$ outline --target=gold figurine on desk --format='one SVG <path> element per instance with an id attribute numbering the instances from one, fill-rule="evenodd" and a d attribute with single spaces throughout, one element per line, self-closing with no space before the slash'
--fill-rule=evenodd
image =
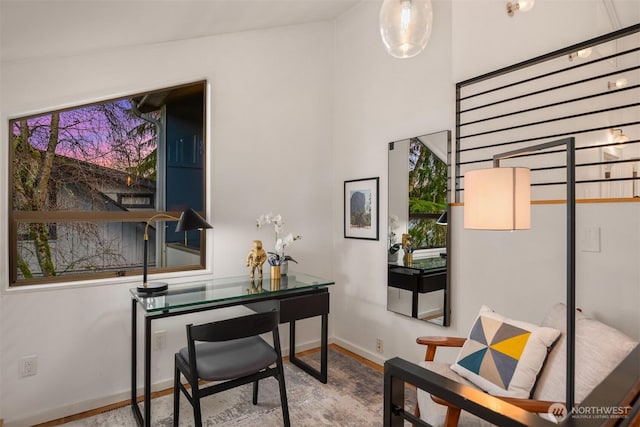
<path id="1" fill-rule="evenodd" d="M 267 255 L 262 246 L 262 242 L 259 240 L 253 240 L 253 246 L 247 257 L 246 261 L 246 265 L 250 268 L 250 278 L 254 279 L 254 275 L 256 268 L 258 271 L 258 277 L 261 278 L 263 277 L 263 264 L 267 259 Z"/>
<path id="2" fill-rule="evenodd" d="M 403 262 L 404 266 L 411 266 L 413 261 L 413 252 L 414 250 L 411 239 L 411 235 L 405 232 L 402 236 L 402 247 L 404 251 Z"/>

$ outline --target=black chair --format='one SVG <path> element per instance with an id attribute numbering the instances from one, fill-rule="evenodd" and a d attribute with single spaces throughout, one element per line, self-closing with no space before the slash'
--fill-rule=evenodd
<path id="1" fill-rule="evenodd" d="M 191 324 L 187 325 L 187 346 L 175 354 L 174 403 L 174 426 L 178 426 L 180 390 L 184 393 L 193 408 L 196 427 L 202 425 L 200 398 L 245 384 L 253 382 L 253 405 L 257 404 L 259 380 L 271 376 L 278 380 L 284 425 L 289 427 L 290 423 L 278 329 L 279 319 L 279 310 L 275 309 L 244 316 L 195 326 Z M 258 335 L 272 332 L 274 346 L 270 345 Z M 191 394 L 180 380 L 180 374 L 184 375 L 191 389 Z M 201 388 L 200 380 L 221 382 Z"/>

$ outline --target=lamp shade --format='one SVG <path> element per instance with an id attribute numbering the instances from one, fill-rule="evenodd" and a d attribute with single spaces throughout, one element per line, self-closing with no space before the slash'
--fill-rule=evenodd
<path id="1" fill-rule="evenodd" d="M 432 30 L 433 12 L 431 0 L 384 0 L 380 10 L 379 21 L 382 40 L 389 54 L 397 58 L 409 58 L 417 55 L 425 48 L 429 40 Z"/>
<path id="2" fill-rule="evenodd" d="M 182 212 L 178 221 L 175 231 L 180 232 L 199 229 L 208 229 L 213 227 L 196 212 L 193 209 L 189 208 Z"/>
<path id="3" fill-rule="evenodd" d="M 483 169 L 467 172 L 464 176 L 464 228 L 469 229 L 496 230 L 521 230 L 530 228 L 530 170 L 526 168 L 504 168 Z"/>

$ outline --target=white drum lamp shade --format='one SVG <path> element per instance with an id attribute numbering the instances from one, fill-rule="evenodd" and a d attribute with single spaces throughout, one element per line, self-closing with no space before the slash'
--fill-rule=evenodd
<path id="1" fill-rule="evenodd" d="M 530 209 L 530 170 L 526 168 L 518 168 L 498 167 L 500 168 L 482 169 L 468 172 L 464 174 L 464 228 L 469 229 L 494 230 L 517 230 L 530 229 L 531 220 Z"/>

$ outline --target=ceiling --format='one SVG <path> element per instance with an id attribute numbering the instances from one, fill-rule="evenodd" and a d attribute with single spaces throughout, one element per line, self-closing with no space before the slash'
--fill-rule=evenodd
<path id="1" fill-rule="evenodd" d="M 226 33 L 333 20 L 363 0 L 55 0 L 0 0 L 0 58 L 5 61 L 48 55 L 54 56 L 126 46 L 200 37 Z"/>
<path id="2" fill-rule="evenodd" d="M 194 38 L 220 34 L 323 21 L 332 21 L 361 2 L 371 0 L 0 0 L 0 59 L 6 61 L 45 56 L 56 56 L 128 46 Z M 604 18 L 609 20 L 613 29 L 617 29 L 631 17 L 638 16 L 640 2 L 636 0 L 588 0 L 601 3 L 604 7 Z"/>

